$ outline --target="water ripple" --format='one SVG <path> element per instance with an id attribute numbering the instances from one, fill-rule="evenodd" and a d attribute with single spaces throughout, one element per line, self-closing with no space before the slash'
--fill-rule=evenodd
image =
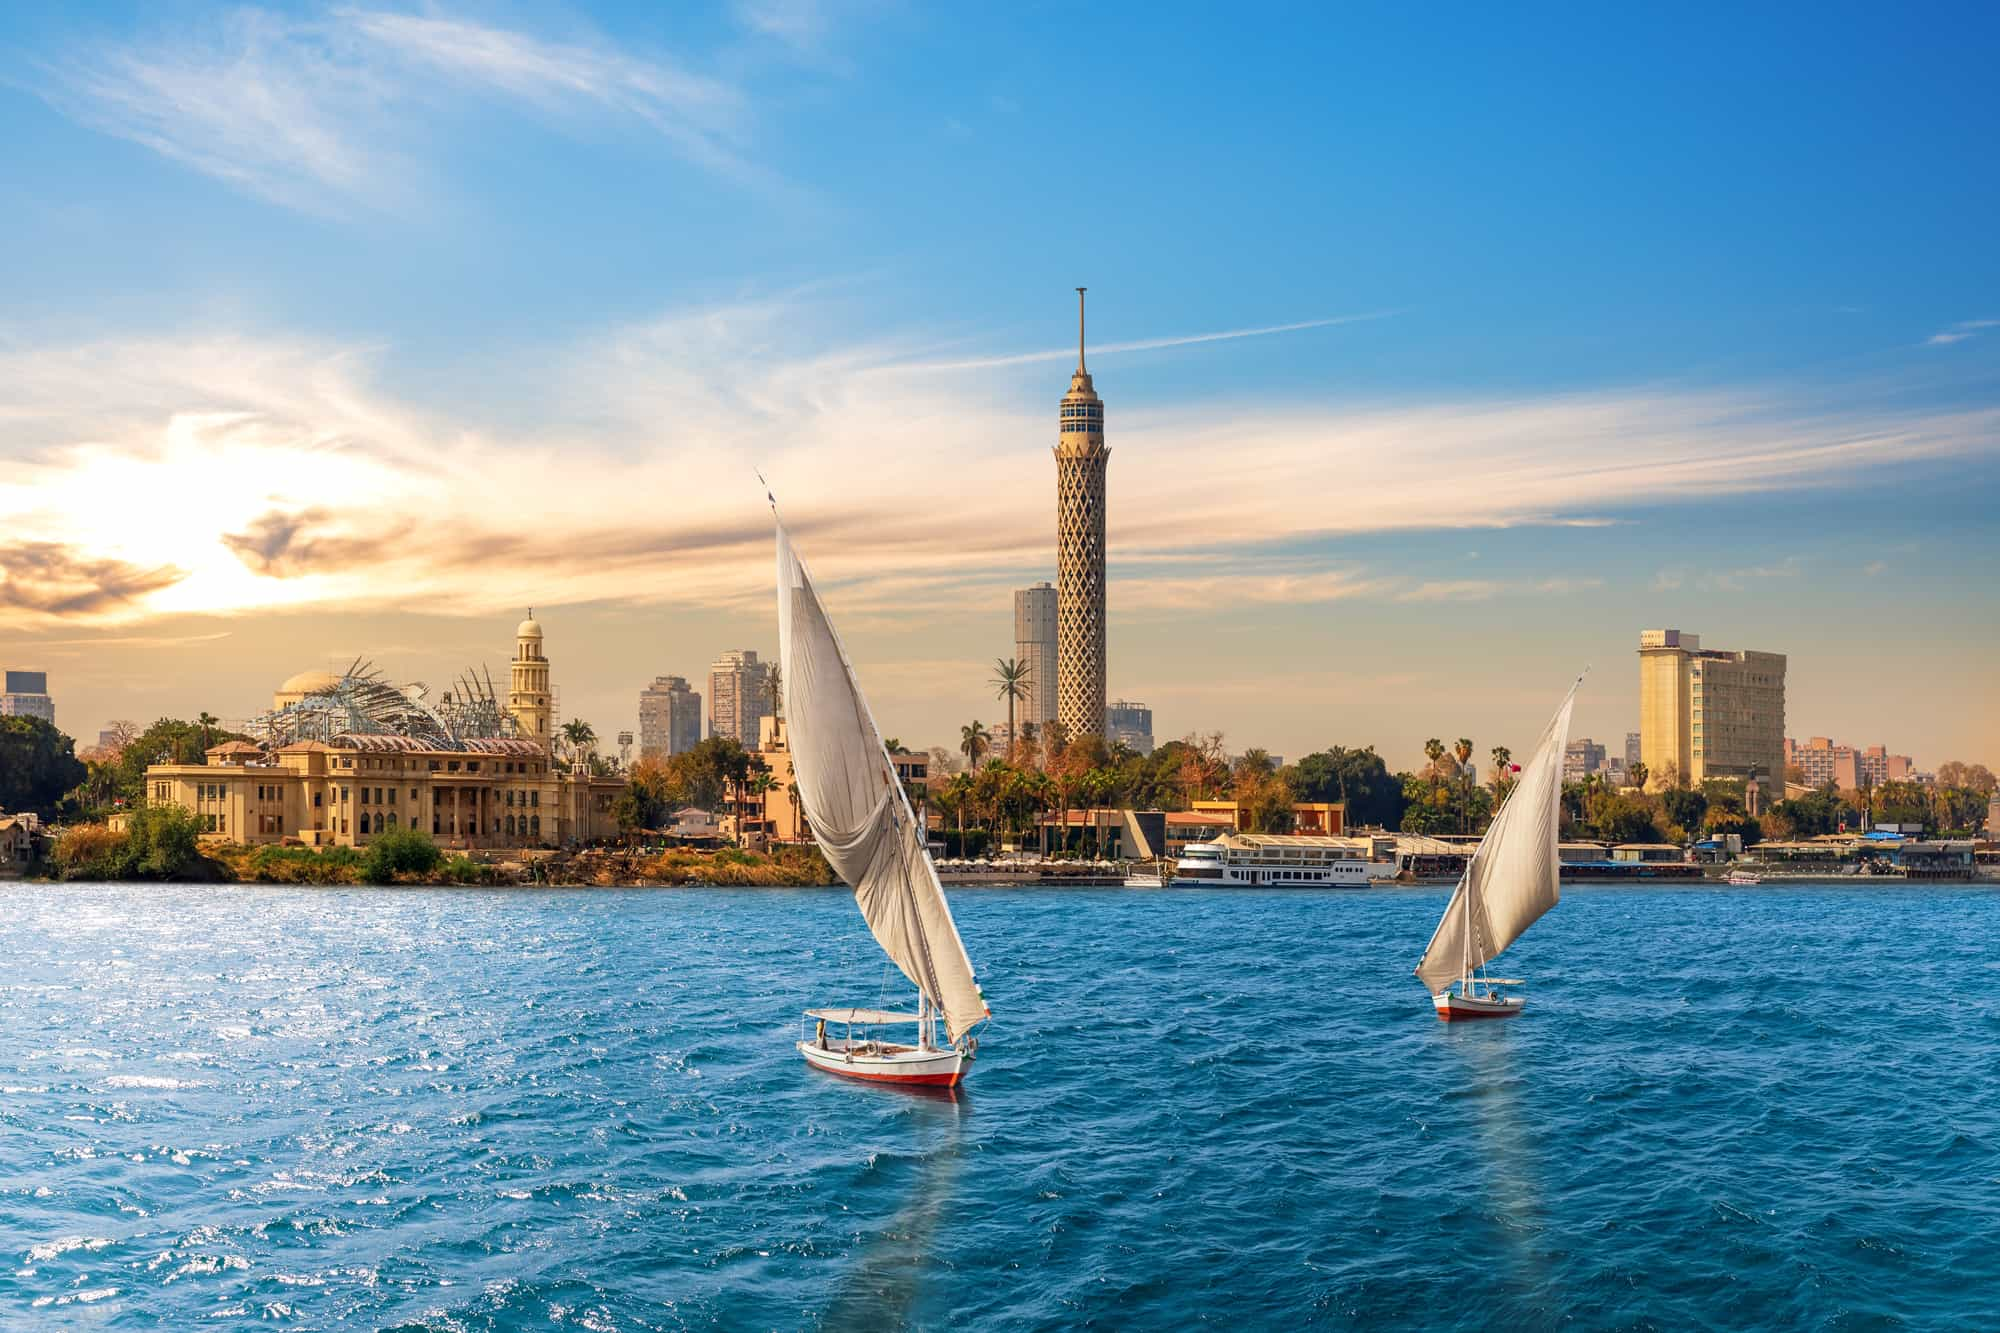
<path id="1" fill-rule="evenodd" d="M 959 922 L 997 1012 L 971 1084 L 955 1099 L 851 1086 L 804 1070 L 788 1046 L 807 1003 L 901 1001 L 843 892 L 391 891 L 14 885 L 0 898 L 0 1326 L 378 1328 L 405 1330 L 976 1327 L 1847 1328 L 1995 1326 L 2000 1260 L 1986 1235 L 2000 1212 L 1999 1014 L 1990 944 L 2000 899 L 1981 889 L 1578 889 L 1509 958 L 1533 982 L 1530 1014 L 1510 1025 L 1438 1025 L 1408 972 L 1444 894 L 961 893 Z"/>

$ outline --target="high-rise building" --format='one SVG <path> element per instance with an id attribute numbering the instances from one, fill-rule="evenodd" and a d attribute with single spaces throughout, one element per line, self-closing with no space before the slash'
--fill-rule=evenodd
<path id="1" fill-rule="evenodd" d="M 1051 583 L 1043 582 L 1014 592 L 1014 625 L 1016 660 L 1028 669 L 1027 697 L 1021 701 L 1017 714 L 1020 724 L 1034 724 L 1038 732 L 1057 717 L 1058 603 L 1057 589 Z"/>
<path id="2" fill-rule="evenodd" d="M 1104 444 L 1103 407 L 1084 364 L 1084 289 L 1079 287 L 1079 362 L 1062 402 L 1058 445 L 1055 450 L 1058 467 L 1058 612 L 1057 713 L 1072 737 L 1103 733 L 1105 721 L 1107 654 L 1106 633 L 1106 471 L 1109 451 Z"/>
<path id="3" fill-rule="evenodd" d="M 47 672 L 36 671 L 6 670 L 0 680 L 4 680 L 4 692 L 0 692 L 0 716 L 37 717 L 53 725 L 55 720 L 53 700 L 47 691 Z"/>
<path id="4" fill-rule="evenodd" d="M 1147 755 L 1154 750 L 1152 710 L 1144 704 L 1119 699 L 1107 705 L 1105 738 L 1108 744 L 1123 743 L 1138 754 Z"/>
<path id="5" fill-rule="evenodd" d="M 660 760 L 691 750 L 701 739 L 701 694 L 691 689 L 685 678 L 678 676 L 660 676 L 639 693 L 640 751 L 641 760 Z"/>
<path id="6" fill-rule="evenodd" d="M 1640 732 L 1632 732 L 1625 735 L 1624 768 L 1628 770 L 1642 762 L 1642 737 Z"/>
<path id="7" fill-rule="evenodd" d="M 1714 777 L 1742 778 L 1755 772 L 1760 778 L 1782 782 L 1785 761 L 1784 724 L 1785 655 L 1762 652 L 1703 650 L 1697 635 L 1666 629 L 1642 631 L 1640 638 L 1641 757 L 1653 783 L 1672 774 L 1693 785 Z"/>
<path id="8" fill-rule="evenodd" d="M 1608 752 L 1606 747 L 1587 737 L 1569 741 L 1565 750 L 1562 777 L 1565 782 L 1574 782 L 1607 769 Z"/>
<path id="9" fill-rule="evenodd" d="M 770 664 L 761 662 L 753 650 L 732 650 L 722 654 L 710 667 L 709 735 L 737 740 L 747 750 L 756 749 L 759 739 L 759 720 L 772 714 Z"/>
<path id="10" fill-rule="evenodd" d="M 510 666 L 510 684 L 508 707 L 522 736 L 536 741 L 546 747 L 552 743 L 553 713 L 549 664 L 543 652 L 543 632 L 530 607 L 528 617 L 517 626 L 517 652 Z"/>
<path id="11" fill-rule="evenodd" d="M 1845 745 L 1837 745 L 1828 737 L 1810 737 L 1803 746 L 1788 737 L 1784 742 L 1786 767 L 1797 766 L 1802 772 L 1805 785 L 1815 787 L 1831 783 L 1841 790 L 1872 788 L 1886 782 L 1907 780 L 1914 769 L 1910 756 L 1889 754 L 1884 746 L 1871 746 L 1861 750 Z"/>

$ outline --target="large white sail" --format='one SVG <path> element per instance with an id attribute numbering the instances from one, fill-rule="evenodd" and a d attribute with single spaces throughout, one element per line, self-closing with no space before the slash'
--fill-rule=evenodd
<path id="1" fill-rule="evenodd" d="M 842 647 L 782 523 L 776 533 L 778 605 L 783 698 L 795 783 L 815 839 L 837 874 L 854 889 L 859 909 L 880 946 L 943 1018 L 952 1041 L 989 1015 L 925 846 L 925 839 L 897 779 L 883 742 Z"/>
<path id="2" fill-rule="evenodd" d="M 1492 960 L 1559 901 L 1559 834 L 1562 764 L 1576 687 L 1572 685 L 1469 863 L 1415 972 L 1433 994 L 1446 988 L 1468 966 L 1479 968 Z"/>

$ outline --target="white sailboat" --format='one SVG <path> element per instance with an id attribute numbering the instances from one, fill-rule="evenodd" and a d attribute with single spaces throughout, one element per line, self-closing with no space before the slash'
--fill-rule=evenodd
<path id="1" fill-rule="evenodd" d="M 1430 992 L 1439 1020 L 1516 1016 L 1523 1009 L 1525 998 L 1499 989 L 1523 984 L 1519 980 L 1486 976 L 1484 968 L 1559 900 L 1559 832 L 1562 762 L 1578 679 L 1558 708 L 1512 790 L 1472 856 L 1415 971 Z"/>
<path id="2" fill-rule="evenodd" d="M 918 992 L 915 1012 L 846 1008 L 808 1010 L 817 1027 L 813 1038 L 797 1042 L 802 1056 L 816 1068 L 860 1080 L 951 1087 L 963 1079 L 977 1046 L 970 1030 L 990 1016 L 926 848 L 925 831 L 916 820 L 846 654 L 781 520 L 776 526 L 777 584 L 782 685 L 795 784 L 814 837 L 836 873 L 853 888 L 860 911 L 877 942 Z M 884 1040 L 876 1029 L 905 1030 L 915 1028 L 912 1040 Z"/>

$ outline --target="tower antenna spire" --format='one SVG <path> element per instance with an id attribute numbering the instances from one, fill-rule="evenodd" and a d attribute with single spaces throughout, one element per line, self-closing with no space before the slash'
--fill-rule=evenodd
<path id="1" fill-rule="evenodd" d="M 1085 357 L 1084 353 L 1085 341 L 1085 314 L 1084 305 L 1087 288 L 1080 286 L 1075 289 L 1079 296 L 1079 360 L 1078 369 L 1081 374 L 1085 369 Z"/>

